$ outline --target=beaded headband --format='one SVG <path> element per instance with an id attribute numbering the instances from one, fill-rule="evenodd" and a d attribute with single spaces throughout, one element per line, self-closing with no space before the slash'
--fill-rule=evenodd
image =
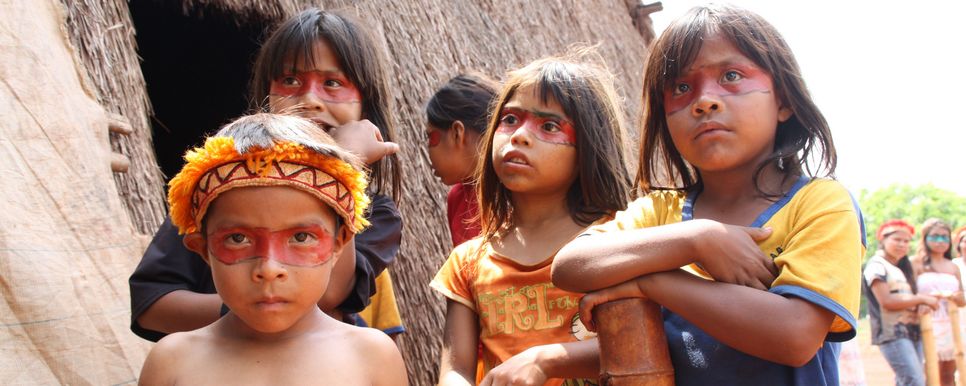
<path id="1" fill-rule="evenodd" d="M 370 223 L 363 216 L 370 201 L 365 192 L 367 184 L 366 175 L 346 161 L 293 142 L 276 143 L 271 148 L 251 147 L 240 153 L 236 148 L 236 139 L 229 136 L 216 136 L 207 138 L 204 147 L 192 149 L 185 156 L 186 164 L 178 175 L 170 181 L 168 197 L 172 220 L 182 234 L 198 232 L 209 205 L 221 194 L 235 188 L 258 186 L 286 186 L 301 190 L 314 196 L 332 208 L 353 233 L 358 233 Z M 331 153 L 345 153 L 340 149 L 325 149 Z"/>

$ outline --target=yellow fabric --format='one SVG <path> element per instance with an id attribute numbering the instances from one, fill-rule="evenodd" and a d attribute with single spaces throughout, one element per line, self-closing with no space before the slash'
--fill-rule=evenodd
<path id="1" fill-rule="evenodd" d="M 550 271 L 553 255 L 534 266 L 524 266 L 496 253 L 480 237 L 463 243 L 455 249 L 436 275 L 430 286 L 452 300 L 463 304 L 477 312 L 480 329 L 482 348 L 483 369 L 486 373 L 504 361 L 530 347 L 546 344 L 574 342 L 594 337 L 580 324 L 577 312 L 581 294 L 564 291 L 551 284 Z M 572 385 L 597 384 L 575 379 L 570 380 L 554 379 L 545 385 Z"/>
<path id="2" fill-rule="evenodd" d="M 859 217 L 850 195 L 844 187 L 836 181 L 825 179 L 817 179 L 809 182 L 802 188 L 763 225 L 773 229 L 772 236 L 758 244 L 763 252 L 773 257 L 780 273 L 771 287 L 787 285 L 799 287 L 815 292 L 826 297 L 843 307 L 855 317 L 858 313 L 860 297 L 860 268 L 865 249 L 862 243 Z M 657 226 L 681 221 L 686 197 L 684 193 L 673 191 L 654 192 L 631 203 L 626 211 L 619 212 L 611 222 L 590 228 L 590 233 L 597 233 Z M 828 330 L 832 333 L 847 332 L 853 329 L 841 316 L 837 316 Z M 700 269 L 692 265 L 692 272 L 708 278 Z"/>
<path id="3" fill-rule="evenodd" d="M 390 334 L 396 334 L 402 332 L 403 325 L 395 297 L 392 279 L 388 269 L 387 269 L 377 276 L 375 284 L 376 292 L 370 299 L 370 305 L 358 314 L 366 323 L 370 327 L 378 329 Z"/>

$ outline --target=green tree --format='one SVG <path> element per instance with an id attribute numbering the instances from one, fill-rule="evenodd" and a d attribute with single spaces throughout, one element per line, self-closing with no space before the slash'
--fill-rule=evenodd
<path id="1" fill-rule="evenodd" d="M 880 224 L 889 219 L 902 219 L 915 226 L 918 233 L 920 225 L 928 218 L 937 217 L 949 224 L 953 229 L 966 224 L 966 198 L 950 191 L 938 188 L 931 184 L 916 186 L 896 183 L 873 191 L 862 190 L 859 197 L 859 201 L 865 221 L 868 250 L 867 256 L 871 256 L 878 246 L 875 234 Z M 919 239 L 914 237 L 910 253 L 913 254 Z"/>

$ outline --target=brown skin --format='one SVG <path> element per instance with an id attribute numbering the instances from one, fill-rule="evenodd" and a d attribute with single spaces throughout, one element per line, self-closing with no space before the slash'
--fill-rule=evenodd
<path id="1" fill-rule="evenodd" d="M 406 375 L 401 356 L 392 341 L 379 331 L 346 325 L 322 313 L 316 306 L 329 281 L 338 256 L 351 236 L 346 227 L 335 228 L 335 213 L 312 195 L 296 189 L 275 186 L 238 188 L 223 193 L 216 199 L 208 213 L 208 236 L 197 233 L 186 235 L 185 242 L 189 249 L 201 255 L 212 268 L 213 278 L 221 296 L 233 311 L 212 324 L 198 330 L 168 335 L 153 348 L 144 365 L 139 382 L 145 385 L 195 384 L 315 384 L 321 379 L 340 384 L 383 385 L 406 384 Z M 220 230 L 242 227 L 277 230 L 318 225 L 324 232 L 303 232 L 288 241 L 291 248 L 311 244 L 326 237 L 334 237 L 330 257 L 313 266 L 299 266 L 280 263 L 273 257 L 274 249 L 266 255 L 226 264 L 213 255 L 209 243 L 236 243 L 232 238 L 210 238 Z"/>

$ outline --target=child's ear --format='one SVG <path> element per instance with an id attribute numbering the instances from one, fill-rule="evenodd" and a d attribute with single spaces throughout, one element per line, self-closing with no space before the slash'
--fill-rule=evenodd
<path id="1" fill-rule="evenodd" d="M 453 122 L 453 123 L 448 131 L 448 134 L 454 136 L 454 143 L 460 145 L 464 144 L 466 136 L 465 135 L 465 126 L 461 121 L 457 120 Z"/>
<path id="2" fill-rule="evenodd" d="M 344 247 L 351 242 L 354 235 L 349 229 L 348 226 L 341 225 L 337 231 L 334 242 L 333 251 L 334 255 L 340 256 Z"/>
<path id="3" fill-rule="evenodd" d="M 199 255 L 203 258 L 205 262 L 210 264 L 209 257 L 207 253 L 206 242 L 205 238 L 198 232 L 185 235 L 183 239 L 183 243 L 186 248 Z"/>
<path id="4" fill-rule="evenodd" d="M 780 107 L 779 111 L 778 112 L 778 118 L 779 122 L 785 122 L 792 117 L 794 113 L 790 108 L 784 107 Z"/>

